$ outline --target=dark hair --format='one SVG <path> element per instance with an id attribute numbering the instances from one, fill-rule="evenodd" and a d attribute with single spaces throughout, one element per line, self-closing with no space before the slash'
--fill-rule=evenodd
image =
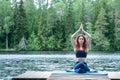
<path id="1" fill-rule="evenodd" d="M 77 37 L 76 40 L 76 49 L 79 49 L 80 47 L 79 41 L 79 37 L 81 37 L 82 36 L 84 40 L 83 45 L 84 46 L 82 46 L 84 51 L 86 51 L 88 43 L 87 42 L 86 37 L 85 39 L 84 35 L 81 35 Z"/>

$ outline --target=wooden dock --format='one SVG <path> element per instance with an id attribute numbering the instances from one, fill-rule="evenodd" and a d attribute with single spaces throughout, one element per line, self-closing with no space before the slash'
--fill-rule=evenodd
<path id="1" fill-rule="evenodd" d="M 47 72 L 33 71 L 28 71 L 20 75 L 13 78 L 11 79 L 14 80 L 46 80 L 50 77 L 51 73 L 52 72 Z"/>
<path id="2" fill-rule="evenodd" d="M 47 72 L 33 71 L 27 71 L 27 72 L 13 78 L 11 79 L 14 80 L 120 80 L 120 72 L 111 72 L 107 74 L 109 75 L 93 75 L 79 74 L 67 74 L 57 73 Z"/>
<path id="3" fill-rule="evenodd" d="M 109 72 L 108 76 L 110 79 L 111 80 L 120 80 L 120 72 Z"/>
<path id="4" fill-rule="evenodd" d="M 50 80 L 111 80 L 106 76 L 101 76 L 95 75 L 91 75 L 77 74 L 53 74 L 47 79 Z"/>

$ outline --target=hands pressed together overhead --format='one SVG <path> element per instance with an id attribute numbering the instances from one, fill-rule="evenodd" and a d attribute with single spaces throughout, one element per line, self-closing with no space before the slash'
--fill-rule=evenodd
<path id="1" fill-rule="evenodd" d="M 84 31 L 82 23 L 79 28 L 79 31 Z"/>

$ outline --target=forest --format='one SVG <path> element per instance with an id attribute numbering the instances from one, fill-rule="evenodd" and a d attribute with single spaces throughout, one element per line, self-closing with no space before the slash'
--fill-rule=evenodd
<path id="1" fill-rule="evenodd" d="M 87 32 L 91 34 L 92 38 L 90 48 L 91 51 L 120 51 L 120 0 L 0 0 L 0 51 L 7 50 L 25 50 L 32 51 L 30 50 L 37 51 L 64 51 L 64 50 L 68 51 L 73 50 L 73 49 L 70 38 L 73 33 L 77 30 L 78 30 L 81 23 L 82 23 L 84 28 Z"/>

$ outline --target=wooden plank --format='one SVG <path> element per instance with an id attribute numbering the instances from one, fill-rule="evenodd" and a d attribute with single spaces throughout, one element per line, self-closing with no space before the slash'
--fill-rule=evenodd
<path id="1" fill-rule="evenodd" d="M 20 75 L 13 78 L 11 79 L 14 80 L 47 80 L 47 79 L 51 74 L 51 72 L 47 72 L 33 71 L 28 71 Z"/>
<path id="2" fill-rule="evenodd" d="M 110 79 L 111 80 L 120 80 L 120 72 L 110 72 L 109 71 L 108 76 Z"/>
<path id="3" fill-rule="evenodd" d="M 78 74 L 63 74 L 59 73 L 61 74 L 57 73 L 47 72 L 33 71 L 27 71 L 27 72 L 16 77 L 12 78 L 12 80 L 111 80 L 107 77 L 109 76 L 96 75 L 92 75 Z"/>
<path id="4" fill-rule="evenodd" d="M 55 73 L 51 75 L 48 79 L 49 80 L 111 80 L 107 77 L 109 76 L 105 76 L 95 75 L 91 75 L 77 74 L 55 74 Z"/>

